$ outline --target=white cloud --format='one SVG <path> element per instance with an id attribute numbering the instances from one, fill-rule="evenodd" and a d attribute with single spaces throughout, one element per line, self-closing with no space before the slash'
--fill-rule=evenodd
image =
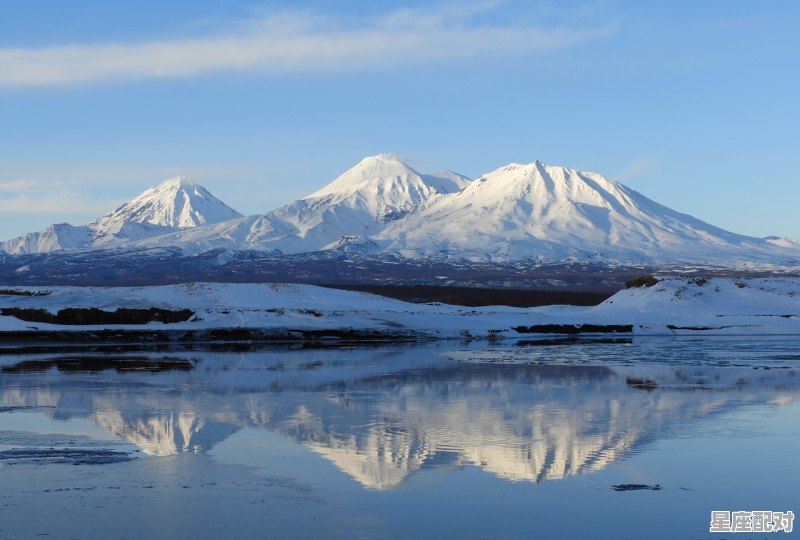
<path id="1" fill-rule="evenodd" d="M 26 215 L 37 214 L 51 216 L 57 222 L 63 221 L 65 216 L 78 216 L 91 215 L 96 217 L 105 214 L 117 207 L 120 201 L 116 200 L 88 200 L 71 193 L 65 192 L 63 193 L 53 193 L 42 195 L 21 194 L 10 197 L 0 197 L 0 215 L 17 214 Z"/>
<path id="2" fill-rule="evenodd" d="M 51 215 L 57 221 L 63 220 L 60 216 L 71 216 L 88 214 L 98 216 L 105 214 L 117 207 L 120 201 L 116 199 L 102 200 L 84 198 L 75 193 L 54 191 L 48 193 L 30 192 L 17 194 L 9 197 L 0 196 L 0 214 L 40 214 Z"/>
<path id="3" fill-rule="evenodd" d="M 222 35 L 140 43 L 77 44 L 39 48 L 0 48 L 0 87 L 46 86 L 140 79 L 190 77 L 219 71 L 246 71 L 268 73 L 295 71 L 376 69 L 401 64 L 409 65 L 453 59 L 535 52 L 571 46 L 607 36 L 616 31 L 613 25 L 572 28 L 563 27 L 543 28 L 527 25 L 476 24 L 473 19 L 478 14 L 491 8 L 495 2 L 445 4 L 433 8 L 396 11 L 382 18 L 363 21 L 358 27 L 345 27 L 338 21 L 311 13 L 301 12 L 286 12 L 248 21 Z"/>
<path id="4" fill-rule="evenodd" d="M 648 173 L 658 166 L 661 157 L 647 154 L 649 155 L 641 155 L 634 158 L 626 165 L 622 171 L 615 176 L 616 180 L 623 181 L 635 178 L 640 177 Z"/>
<path id="5" fill-rule="evenodd" d="M 407 8 L 399 9 L 375 21 L 376 25 L 390 28 L 436 28 L 449 25 L 464 24 L 471 18 L 484 12 L 489 11 L 498 4 L 499 0 L 487 0 L 472 2 L 450 3 L 429 6 L 422 8 Z"/>
<path id="6" fill-rule="evenodd" d="M 27 216 L 39 216 L 48 223 L 61 222 L 74 219 L 81 223 L 90 217 L 94 219 L 116 208 L 123 201 L 114 193 L 109 193 L 107 189 L 103 189 L 98 192 L 96 185 L 90 190 L 90 184 L 81 181 L 66 179 L 52 179 L 45 177 L 33 179 L 25 178 L 0 179 L 0 218 Z"/>
<path id="7" fill-rule="evenodd" d="M 48 192 L 27 192 L 10 195 L 0 194 L 0 242 L 31 232 L 42 230 L 50 224 L 68 222 L 74 225 L 86 224 L 118 207 L 121 201 L 116 199 L 91 198 L 81 194 L 65 191 L 50 191 Z"/>
<path id="8" fill-rule="evenodd" d="M 0 181 L 0 192 L 22 192 L 37 193 L 58 190 L 75 187 L 78 184 L 63 182 L 47 182 L 38 180 L 18 179 L 19 180 Z"/>
<path id="9" fill-rule="evenodd" d="M 0 182 L 0 192 L 30 191 L 35 190 L 39 187 L 36 182 L 31 181 L 27 180 L 17 180 L 11 181 Z"/>

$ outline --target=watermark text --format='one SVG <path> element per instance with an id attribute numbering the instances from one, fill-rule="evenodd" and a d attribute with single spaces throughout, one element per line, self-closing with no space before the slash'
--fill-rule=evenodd
<path id="1" fill-rule="evenodd" d="M 779 511 L 766 511 L 762 510 L 756 511 L 734 511 L 712 510 L 711 515 L 709 532 L 716 533 L 774 532 L 792 533 L 794 514 L 791 510 L 783 512 Z"/>

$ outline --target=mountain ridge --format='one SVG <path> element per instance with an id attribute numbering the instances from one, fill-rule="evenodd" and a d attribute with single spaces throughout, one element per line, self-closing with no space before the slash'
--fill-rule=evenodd
<path id="1" fill-rule="evenodd" d="M 455 192 L 468 184 L 469 179 L 451 171 L 444 171 L 435 175 L 421 174 L 392 154 L 381 154 L 364 159 L 315 192 L 262 215 L 256 215 L 195 230 L 176 232 L 166 236 L 150 238 L 137 243 L 137 247 L 161 247 L 179 245 L 186 254 L 193 254 L 216 248 L 257 250 L 286 254 L 313 252 L 353 244 L 352 238 L 365 238 L 380 232 L 388 223 L 399 220 L 439 197 Z"/>
<path id="2" fill-rule="evenodd" d="M 189 256 L 215 250 L 264 252 L 275 256 L 335 252 L 365 256 L 451 261 L 456 260 L 491 263 L 527 261 L 534 263 L 582 262 L 637 265 L 696 264 L 724 266 L 773 265 L 800 265 L 800 241 L 776 237 L 756 238 L 729 232 L 660 204 L 602 174 L 546 164 L 537 160 L 529 164 L 511 163 L 472 180 L 448 170 L 431 175 L 421 173 L 391 153 L 367 157 L 313 193 L 262 215 L 243 216 L 182 176 L 168 180 L 83 228 L 62 224 L 1 244 L 0 248 L 11 254 L 92 249 L 106 247 L 140 249 L 171 248 Z"/>
<path id="3" fill-rule="evenodd" d="M 544 164 L 538 161 L 528 164 L 510 164 L 483 175 L 464 189 L 446 200 L 435 201 L 401 226 L 391 225 L 374 239 L 382 249 L 414 258 L 447 253 L 471 254 L 478 259 L 512 260 L 543 253 L 551 260 L 562 260 L 569 257 L 588 259 L 621 259 L 636 263 L 662 262 L 667 259 L 679 260 L 689 254 L 693 260 L 709 263 L 703 251 L 717 249 L 716 258 L 725 250 L 728 256 L 751 252 L 756 255 L 772 250 L 773 245 L 764 240 L 728 232 L 690 216 L 674 211 L 600 174 Z M 433 229 L 440 232 L 437 238 L 425 233 Z"/>

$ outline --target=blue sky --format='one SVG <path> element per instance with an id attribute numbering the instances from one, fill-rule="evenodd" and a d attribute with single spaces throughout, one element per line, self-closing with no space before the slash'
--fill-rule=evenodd
<path id="1" fill-rule="evenodd" d="M 800 31 L 800 3 L 791 1 L 545 2 L 506 0 L 444 3 L 335 1 L 253 2 L 198 0 L 121 2 L 41 0 L 1 0 L 0 39 L 0 236 L 3 240 L 56 222 L 87 223 L 169 176 L 187 175 L 244 214 L 262 213 L 316 190 L 365 156 L 383 152 L 399 153 L 424 173 L 449 168 L 473 177 L 511 162 L 540 161 L 601 172 L 666 205 L 732 231 L 757 236 L 776 235 L 800 238 L 800 104 Z"/>

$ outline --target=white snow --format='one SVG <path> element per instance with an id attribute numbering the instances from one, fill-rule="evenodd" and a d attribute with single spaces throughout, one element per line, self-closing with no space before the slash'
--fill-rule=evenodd
<path id="1" fill-rule="evenodd" d="M 319 191 L 266 214 L 235 222 L 236 235 L 227 223 L 144 240 L 138 246 L 179 246 L 187 255 L 212 248 L 270 250 L 277 253 L 292 254 L 328 249 L 357 248 L 360 253 L 399 255 L 404 257 L 503 262 L 530 259 L 541 262 L 586 261 L 616 264 L 695 264 L 736 267 L 800 267 L 800 243 L 784 239 L 759 239 L 731 233 L 663 206 L 626 187 L 599 174 L 538 163 L 506 165 L 473 181 L 449 171 L 424 176 L 389 153 L 366 158 Z"/>
<path id="2" fill-rule="evenodd" d="M 0 296 L 0 307 L 40 308 L 55 312 L 66 307 L 94 307 L 112 311 L 118 307 L 137 308 L 192 309 L 197 317 L 187 322 L 171 324 L 151 323 L 149 329 L 191 329 L 240 327 L 266 329 L 375 330 L 442 338 L 485 337 L 530 338 L 541 334 L 518 333 L 514 328 L 520 326 L 560 324 L 633 325 L 633 334 L 800 334 L 800 278 L 782 278 L 737 280 L 716 278 L 705 281 L 688 278 L 667 278 L 650 288 L 625 289 L 600 305 L 594 307 L 552 306 L 525 309 L 500 306 L 473 308 L 436 304 L 413 304 L 363 293 L 323 288 L 309 285 L 196 283 L 153 287 L 26 287 L 25 290 L 50 291 L 48 296 Z M 20 331 L 58 329 L 63 331 L 108 328 L 142 329 L 139 325 L 67 326 L 25 322 L 11 316 L 0 316 L 0 331 Z"/>
<path id="3" fill-rule="evenodd" d="M 171 228 L 191 228 L 241 217 L 241 214 L 226 205 L 201 186 L 193 183 L 185 177 L 175 177 L 147 190 L 133 200 L 96 221 L 96 229 L 116 228 L 119 223 L 139 223 Z"/>
<path id="4" fill-rule="evenodd" d="M 91 223 L 83 226 L 75 226 L 65 223 L 53 225 L 41 232 L 27 234 L 0 244 L 0 249 L 14 255 L 125 245 L 129 242 L 167 234 L 179 229 L 190 228 L 231 220 L 242 216 L 209 193 L 206 189 L 182 177 L 167 180 L 155 187 L 147 190 L 131 201 Z"/>
<path id="5" fill-rule="evenodd" d="M 603 262 L 608 264 L 705 265 L 744 268 L 800 268 L 800 241 L 776 237 L 754 238 L 729 232 L 656 203 L 637 192 L 599 174 L 535 162 L 503 166 L 472 181 L 449 170 L 426 176 L 390 153 L 368 157 L 316 192 L 265 214 L 243 217 L 200 187 L 182 178 L 170 179 L 87 226 L 55 225 L 41 233 L 33 233 L 0 245 L 8 253 L 17 254 L 114 246 L 120 248 L 174 247 L 189 255 L 216 248 L 228 250 L 261 250 L 279 254 L 297 254 L 329 249 L 355 251 L 362 254 L 473 261 Z"/>
<path id="6" fill-rule="evenodd" d="M 536 256 L 549 261 L 560 261 L 573 257 L 577 260 L 599 260 L 632 264 L 689 262 L 706 264 L 731 265 L 748 260 L 800 259 L 800 250 L 778 249 L 775 244 L 728 232 L 655 203 L 635 191 L 595 173 L 545 165 L 537 161 L 530 164 L 511 164 L 484 175 L 460 192 L 437 200 L 401 223 L 392 224 L 374 238 L 384 252 L 400 252 L 409 257 L 440 256 L 444 254 L 467 259 L 504 261 Z"/>
<path id="7" fill-rule="evenodd" d="M 373 246 L 368 237 L 378 233 L 392 222 L 403 222 L 404 217 L 418 210 L 421 206 L 447 194 L 457 192 L 469 184 L 469 179 L 448 170 L 430 176 L 419 173 L 392 154 L 381 154 L 366 158 L 321 189 L 303 198 L 261 216 L 252 216 L 231 224 L 226 223 L 139 242 L 142 247 L 165 246 L 180 246 L 185 253 L 198 253 L 214 247 L 223 247 L 234 250 L 248 249 L 272 250 L 285 254 L 303 253 L 338 247 L 352 243 L 355 237 L 364 238 L 364 245 Z"/>
<path id="8" fill-rule="evenodd" d="M 46 253 L 59 250 L 79 248 L 91 243 L 94 234 L 89 226 L 74 226 L 67 223 L 62 223 L 49 226 L 43 232 L 29 233 L 23 236 L 9 240 L 0 245 L 0 249 L 12 255 L 17 255 L 31 253 Z"/>

